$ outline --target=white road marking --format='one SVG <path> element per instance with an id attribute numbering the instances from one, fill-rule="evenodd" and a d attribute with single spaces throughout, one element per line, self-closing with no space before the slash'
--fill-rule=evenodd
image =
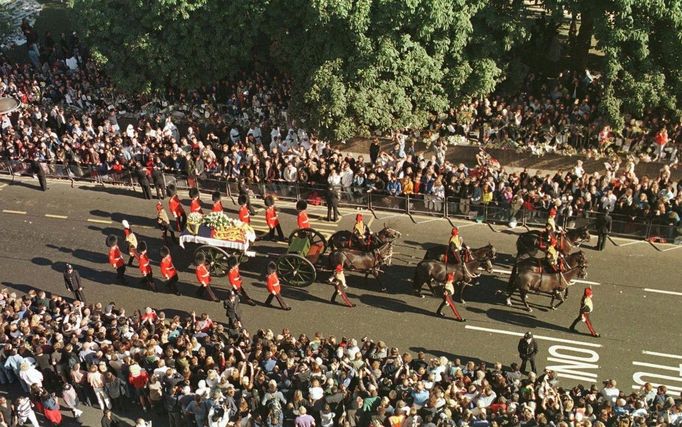
<path id="1" fill-rule="evenodd" d="M 550 369 L 556 372 L 558 376 L 582 381 L 595 382 L 597 378 L 598 374 L 589 370 L 598 370 L 600 366 L 596 364 L 600 358 L 598 353 L 591 349 L 561 345 L 551 345 L 548 350 L 549 355 L 546 361 L 551 362 L 560 363 L 557 365 L 546 366 L 546 369 Z"/>
<path id="2" fill-rule="evenodd" d="M 373 223 L 375 219 L 375 217 L 373 216 L 371 216 L 369 221 L 368 222 L 367 227 L 370 227 Z"/>
<path id="3" fill-rule="evenodd" d="M 14 214 L 25 215 L 26 213 L 26 211 L 22 211 L 12 210 L 3 209 L 2 212 L 5 213 Z"/>
<path id="4" fill-rule="evenodd" d="M 67 219 L 68 217 L 63 215 L 45 214 L 45 217 L 49 218 L 62 219 Z"/>
<path id="5" fill-rule="evenodd" d="M 623 247 L 632 245 L 642 243 L 646 243 L 646 241 L 629 241 L 628 243 L 620 244 L 618 244 L 618 247 Z"/>
<path id="6" fill-rule="evenodd" d="M 663 357 L 673 358 L 678 359 L 682 359 L 682 355 L 678 355 L 674 354 L 664 353 L 649 351 L 642 351 L 643 354 L 648 355 Z"/>
<path id="7" fill-rule="evenodd" d="M 682 296 L 682 292 L 669 291 L 656 289 L 648 288 L 644 288 L 645 293 L 646 292 L 657 293 L 663 294 L 670 295 Z"/>
<path id="8" fill-rule="evenodd" d="M 597 282 L 584 280 L 578 279 L 573 279 L 573 282 L 578 283 L 592 285 L 601 285 L 601 283 Z M 507 270 L 493 269 L 492 271 L 496 273 L 511 275 L 511 270 Z"/>
<path id="9" fill-rule="evenodd" d="M 682 248 L 682 244 L 678 245 L 676 245 L 673 247 L 666 249 L 661 250 L 661 252 L 665 252 Z"/>
<path id="10" fill-rule="evenodd" d="M 105 224 L 111 224 L 114 223 L 110 220 L 104 220 L 94 219 L 88 218 L 87 221 L 89 222 Z"/>
<path id="11" fill-rule="evenodd" d="M 600 344 L 592 343 L 574 340 L 555 338 L 547 336 L 539 335 L 533 335 L 535 339 L 562 343 L 579 345 L 589 347 L 597 348 L 601 348 L 603 346 Z M 524 336 L 524 333 L 509 331 L 498 329 L 494 329 L 475 326 L 470 325 L 466 325 L 465 329 L 477 330 L 478 331 L 495 333 L 499 334 L 515 336 L 520 337 Z"/>

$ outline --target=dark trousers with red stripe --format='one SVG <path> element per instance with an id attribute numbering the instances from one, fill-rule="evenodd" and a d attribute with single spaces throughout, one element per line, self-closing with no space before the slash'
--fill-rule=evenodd
<path id="1" fill-rule="evenodd" d="M 206 296 L 207 296 L 210 301 L 215 302 L 213 301 L 218 301 L 218 299 L 215 295 L 210 285 L 210 284 L 205 285 L 205 286 L 200 284 L 196 292 L 196 295 L 200 297 L 205 295 Z"/>
<path id="2" fill-rule="evenodd" d="M 448 291 L 444 291 L 443 295 L 443 299 L 437 310 L 437 314 L 442 315 L 442 310 L 446 305 L 450 307 L 456 319 L 460 321 L 463 320 L 461 316 L 458 312 L 453 301 L 452 296 Z"/>
<path id="3" fill-rule="evenodd" d="M 183 231 L 185 229 L 187 221 L 187 216 L 188 215 L 184 214 L 176 218 L 176 229 L 179 233 Z"/>
<path id="4" fill-rule="evenodd" d="M 276 231 L 280 239 L 284 239 L 284 234 L 282 230 L 281 226 L 279 223 L 274 227 L 269 228 L 269 232 L 267 234 L 266 238 L 270 240 L 274 240 L 275 238 L 275 231 Z"/>
<path id="5" fill-rule="evenodd" d="M 330 300 L 333 304 L 338 296 L 340 296 L 344 304 L 349 307 L 353 307 L 354 305 L 349 299 L 345 291 L 344 287 L 338 280 L 334 280 L 333 284 L 335 288 L 335 290 Z"/>
<path id="6" fill-rule="evenodd" d="M 288 305 L 286 304 L 280 294 L 274 294 L 270 293 L 265 301 L 265 305 L 266 305 L 270 306 L 272 302 L 273 299 L 276 299 L 282 309 L 287 310 L 289 309 Z"/>
<path id="7" fill-rule="evenodd" d="M 232 287 L 236 293 L 244 300 L 244 302 L 250 305 L 255 305 L 255 302 L 250 297 L 247 293 L 242 285 L 241 287 L 237 288 Z"/>
<path id="8" fill-rule="evenodd" d="M 165 286 L 171 291 L 175 293 L 179 293 L 179 291 L 177 287 L 178 278 L 177 274 L 176 274 L 166 281 L 165 282 Z"/>
<path id="9" fill-rule="evenodd" d="M 125 276 L 126 266 L 124 263 L 122 266 L 117 268 L 116 270 L 117 274 L 117 281 L 122 284 L 125 284 L 126 282 Z"/>
<path id="10" fill-rule="evenodd" d="M 157 291 L 154 282 L 153 276 L 151 272 L 149 272 L 149 273 L 142 277 L 141 281 L 139 282 L 146 284 L 151 290 L 155 292 Z"/>

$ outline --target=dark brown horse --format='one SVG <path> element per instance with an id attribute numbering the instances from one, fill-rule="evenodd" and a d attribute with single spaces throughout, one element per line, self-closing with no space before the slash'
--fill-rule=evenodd
<path id="1" fill-rule="evenodd" d="M 448 246 L 444 245 L 436 245 L 426 250 L 423 260 L 442 260 L 443 257 L 448 249 Z M 494 247 L 488 242 L 488 245 L 478 248 L 469 250 L 472 258 L 478 260 L 484 258 L 488 254 L 492 253 L 491 260 L 496 257 L 496 251 Z M 452 265 L 455 264 L 451 262 L 448 264 Z"/>
<path id="2" fill-rule="evenodd" d="M 387 242 L 392 242 L 401 237 L 401 232 L 391 228 L 384 224 L 384 227 L 372 236 L 372 240 L 369 248 L 362 242 L 358 238 L 352 231 L 347 230 L 343 230 L 336 232 L 329 237 L 329 246 L 332 250 L 337 249 L 342 249 L 371 250 L 375 249 Z"/>
<path id="3" fill-rule="evenodd" d="M 350 249 L 340 249 L 332 252 L 328 258 L 329 268 L 333 270 L 337 265 L 341 264 L 345 270 L 349 270 L 364 273 L 366 278 L 371 274 L 376 278 L 382 292 L 387 290 L 380 279 L 381 268 L 385 265 L 389 264 L 393 243 L 387 242 L 373 250 L 369 251 Z"/>
<path id="4" fill-rule="evenodd" d="M 581 243 L 590 241 L 590 234 L 587 226 L 568 230 L 565 232 L 557 234 L 557 250 L 564 255 L 570 254 L 574 248 L 579 247 Z M 538 249 L 542 231 L 533 230 L 519 235 L 516 243 L 517 251 L 517 258 L 526 255 L 537 258 L 544 257 L 544 252 Z"/>
<path id="5" fill-rule="evenodd" d="M 489 273 L 493 272 L 492 262 L 496 255 L 496 250 L 491 244 L 473 251 L 474 259 L 463 264 L 446 264 L 438 260 L 428 259 L 423 260 L 416 266 L 413 282 L 413 287 L 418 296 L 423 297 L 420 291 L 426 283 L 435 297 L 435 289 L 432 283 L 434 281 L 444 285 L 446 281 L 448 273 L 455 273 L 454 283 L 459 284 L 459 290 L 460 302 L 465 303 L 463 299 L 463 293 L 466 286 L 470 285 L 473 279 L 479 276 L 477 272 L 479 267 L 483 268 Z"/>
<path id="6" fill-rule="evenodd" d="M 523 303 L 527 311 L 532 312 L 526 300 L 527 293 L 531 291 L 538 293 L 550 294 L 552 298 L 550 305 L 552 309 L 555 309 L 563 303 L 567 296 L 568 287 L 572 285 L 572 281 L 576 278 L 584 278 L 587 274 L 587 263 L 584 255 L 581 250 L 566 257 L 565 260 L 569 268 L 562 273 L 556 272 L 546 272 L 544 263 L 532 258 L 519 261 L 512 270 L 508 284 L 506 304 L 511 307 L 511 297 L 516 289 L 518 289 Z M 557 297 L 560 301 L 558 305 L 554 306 L 554 301 Z"/>

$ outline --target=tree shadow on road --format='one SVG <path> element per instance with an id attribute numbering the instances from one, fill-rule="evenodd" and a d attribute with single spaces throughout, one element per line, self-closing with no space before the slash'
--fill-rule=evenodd
<path id="1" fill-rule="evenodd" d="M 99 185 L 95 186 L 85 185 L 81 185 L 77 187 L 79 190 L 83 190 L 102 193 L 105 193 L 113 195 L 123 195 L 127 196 L 138 195 L 139 199 L 143 199 L 142 193 L 132 189 L 129 187 L 123 187 L 103 186 Z"/>
<path id="2" fill-rule="evenodd" d="M 110 212 L 97 209 L 90 211 L 90 214 L 97 217 L 105 218 L 109 218 L 116 223 L 121 223 L 124 219 L 128 221 L 133 229 L 137 226 L 141 225 L 154 227 L 156 224 L 155 218 L 151 216 L 155 211 L 153 206 L 150 202 L 150 215 L 149 217 L 137 215 L 132 215 L 119 212 Z M 155 201 L 149 201 L 154 203 L 155 206 Z"/>

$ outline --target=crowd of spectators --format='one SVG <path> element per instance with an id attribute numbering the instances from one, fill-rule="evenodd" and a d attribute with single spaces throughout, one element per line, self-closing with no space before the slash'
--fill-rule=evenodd
<path id="1" fill-rule="evenodd" d="M 554 371 L 521 373 L 517 364 L 490 363 L 406 353 L 377 339 L 325 336 L 321 334 L 295 336 L 286 328 L 279 334 L 260 329 L 253 335 L 243 328 L 233 329 L 205 315 L 167 316 L 150 308 L 130 314 L 115 305 L 70 303 L 58 295 L 32 290 L 22 297 L 3 289 L 0 293 L 2 331 L 0 335 L 0 382 L 21 384 L 22 391 L 12 404 L 0 396 L 0 427 L 31 422 L 37 427 L 42 417 L 58 425 L 60 409 L 80 418 L 84 404 L 104 411 L 102 425 L 140 410 L 169 427 L 258 426 L 390 426 L 458 426 L 462 427 L 515 426 L 621 426 L 682 425 L 682 400 L 662 386 L 657 388 L 648 383 L 636 393 L 619 390 L 615 380 L 605 381 L 603 386 L 565 386 Z"/>
<path id="2" fill-rule="evenodd" d="M 545 214 L 554 205 L 563 218 L 580 217 L 601 208 L 620 215 L 623 221 L 679 227 L 682 210 L 680 183 L 672 180 L 672 165 L 665 165 L 658 176 L 637 176 L 634 169 L 641 159 L 632 153 L 625 159 L 611 154 L 606 173 L 585 173 L 580 162 L 572 169 L 545 176 L 523 172 L 511 173 L 493 164 L 483 151 L 477 165 L 453 164 L 447 160 L 448 138 L 436 138 L 426 151 L 416 150 L 415 140 L 406 129 L 392 134 L 390 149 L 375 140 L 363 155 L 344 153 L 342 144 L 332 146 L 287 119 L 291 83 L 279 76 L 257 75 L 232 82 L 223 82 L 188 93 L 170 91 L 155 113 L 143 114 L 157 101 L 121 100 L 92 62 L 76 36 L 63 36 L 56 43 L 47 32 L 39 49 L 37 38 L 26 26 L 29 48 L 41 53 L 34 64 L 12 64 L 3 59 L 0 68 L 0 96 L 12 96 L 22 101 L 22 110 L 3 117 L 0 159 L 33 162 L 32 167 L 73 178 L 88 177 L 164 185 L 163 172 L 187 176 L 191 186 L 196 179 L 242 180 L 259 192 L 290 189 L 295 184 L 339 192 L 340 197 L 361 203 L 368 192 L 392 196 L 411 196 L 416 208 L 465 215 L 483 209 L 499 208 L 502 219 L 514 220 L 520 211 L 534 215 Z M 454 109 L 436 128 L 464 136 L 476 132 L 482 142 L 515 140 L 526 148 L 547 142 L 574 145 L 564 131 L 577 125 L 596 129 L 598 81 L 587 72 L 583 77 L 565 73 L 552 82 L 529 78 L 525 93 L 511 99 L 496 97 Z M 597 147 L 628 143 L 631 152 L 659 147 L 654 155 L 674 159 L 681 129 L 662 118 L 630 122 L 624 136 L 603 127 L 597 134 Z M 387 199 L 378 203 L 404 208 L 405 201 Z M 594 145 L 592 136 L 577 144 Z"/>

